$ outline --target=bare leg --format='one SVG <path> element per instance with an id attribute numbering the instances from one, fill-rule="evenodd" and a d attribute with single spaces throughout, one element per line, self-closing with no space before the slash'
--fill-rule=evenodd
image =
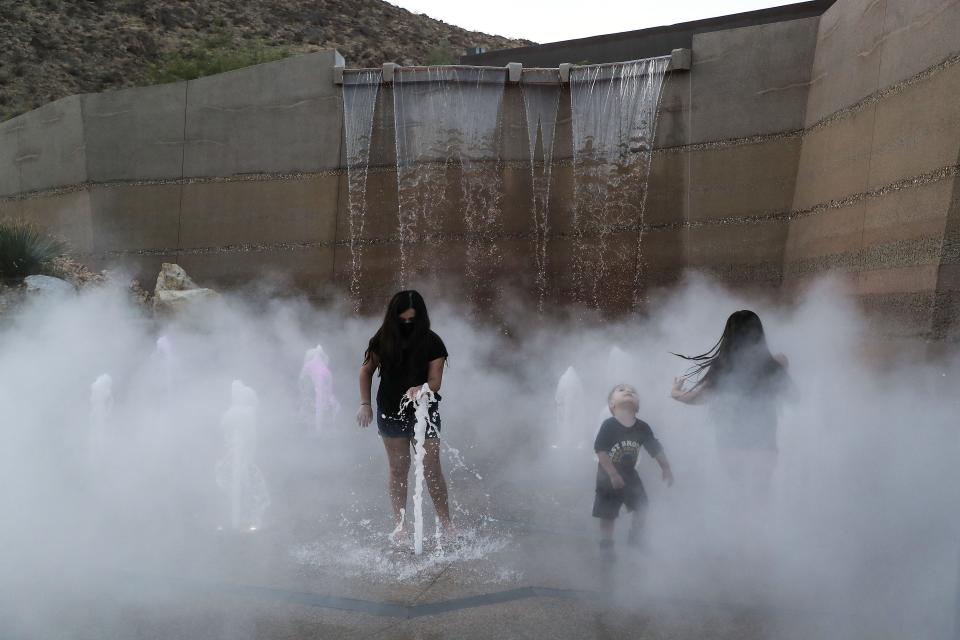
<path id="1" fill-rule="evenodd" d="M 602 518 L 599 520 L 601 536 L 600 539 L 602 547 L 606 543 L 612 543 L 615 521 L 614 519 L 608 519 Z"/>
<path id="2" fill-rule="evenodd" d="M 601 560 L 604 564 L 605 569 L 609 569 L 615 558 L 613 534 L 614 532 L 615 519 L 610 519 L 602 518 L 599 520 L 600 528 L 599 551 Z"/>
<path id="3" fill-rule="evenodd" d="M 637 509 L 632 513 L 631 527 L 628 533 L 628 544 L 635 547 L 643 545 L 643 537 L 646 515 L 646 510 L 642 507 Z"/>
<path id="4" fill-rule="evenodd" d="M 451 528 L 451 522 L 449 513 L 447 485 L 443 476 L 440 463 L 440 443 L 438 439 L 430 439 L 425 442 L 424 470 L 425 480 L 439 520 L 442 528 L 448 532 Z"/>
<path id="5" fill-rule="evenodd" d="M 408 476 L 410 465 L 410 439 L 402 437 L 382 437 L 387 454 L 389 467 L 389 475 L 388 488 L 394 513 L 396 527 L 401 526 L 403 519 L 402 512 L 405 508 L 407 500 Z"/>

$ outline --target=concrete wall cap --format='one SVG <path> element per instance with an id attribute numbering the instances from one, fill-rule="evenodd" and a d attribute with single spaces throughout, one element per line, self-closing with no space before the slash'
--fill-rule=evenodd
<path id="1" fill-rule="evenodd" d="M 394 73 L 396 69 L 399 65 L 395 63 L 391 62 L 385 62 L 382 66 L 383 72 L 382 76 L 383 82 L 388 83 L 392 83 L 394 79 Z"/>
<path id="2" fill-rule="evenodd" d="M 692 68 L 692 50 L 688 48 L 679 48 L 671 50 L 671 59 L 668 70 L 673 71 L 685 70 L 688 71 Z"/>

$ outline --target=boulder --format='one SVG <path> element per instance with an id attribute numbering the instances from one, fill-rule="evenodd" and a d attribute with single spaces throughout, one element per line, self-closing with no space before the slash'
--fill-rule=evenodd
<path id="1" fill-rule="evenodd" d="M 54 277 L 42 275 L 32 275 L 24 278 L 24 284 L 28 294 L 59 295 L 72 294 L 76 292 L 76 287 L 68 281 Z"/>
<path id="2" fill-rule="evenodd" d="M 155 289 L 155 293 L 162 291 L 180 291 L 196 289 L 200 288 L 188 275 L 183 268 L 174 263 L 163 263 L 156 282 Z"/>
<path id="3" fill-rule="evenodd" d="M 164 314 L 178 314 L 205 304 L 218 298 L 219 294 L 211 289 L 197 286 L 183 269 L 178 265 L 171 263 L 163 263 L 156 284 L 153 301 L 154 312 Z"/>

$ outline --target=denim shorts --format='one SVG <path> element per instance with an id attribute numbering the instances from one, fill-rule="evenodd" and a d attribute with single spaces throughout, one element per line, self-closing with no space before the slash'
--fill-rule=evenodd
<path id="1" fill-rule="evenodd" d="M 388 414 L 382 411 L 378 407 L 377 422 L 379 434 L 383 437 L 400 438 L 413 438 L 416 422 L 416 415 L 412 408 L 398 414 Z M 430 421 L 427 426 L 426 439 L 435 439 L 439 438 L 441 423 L 439 412 L 439 402 L 432 402 L 428 408 Z"/>

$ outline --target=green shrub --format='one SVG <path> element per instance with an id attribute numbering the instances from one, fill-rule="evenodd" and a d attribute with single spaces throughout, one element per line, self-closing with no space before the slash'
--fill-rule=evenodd
<path id="1" fill-rule="evenodd" d="M 220 33 L 208 38 L 185 54 L 171 54 L 149 68 L 145 78 L 152 84 L 157 84 L 194 79 L 289 57 L 291 52 L 285 47 L 269 46 L 257 41 L 237 41 L 228 34 Z"/>
<path id="2" fill-rule="evenodd" d="M 429 50 L 425 57 L 424 64 L 429 66 L 448 65 L 454 65 L 458 63 L 459 59 L 457 53 L 449 43 L 444 41 L 435 46 Z"/>
<path id="3" fill-rule="evenodd" d="M 47 271 L 51 261 L 65 252 L 65 244 L 47 234 L 33 224 L 20 221 L 0 222 L 0 278 L 19 278 Z"/>

